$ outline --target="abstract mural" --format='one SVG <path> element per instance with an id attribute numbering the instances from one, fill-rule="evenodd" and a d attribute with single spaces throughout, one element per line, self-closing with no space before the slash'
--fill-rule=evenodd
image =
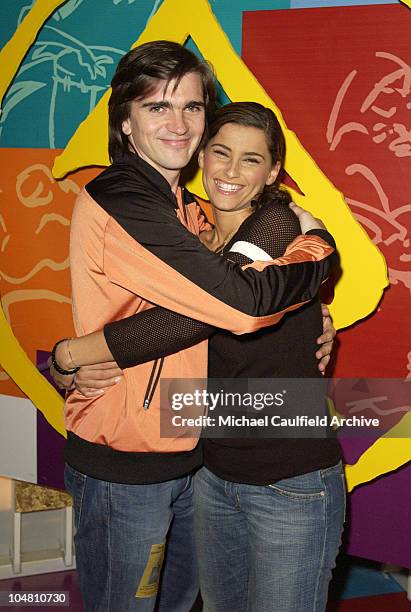
<path id="1" fill-rule="evenodd" d="M 408 321 L 411 303 L 411 264 L 410 241 L 411 76 L 409 38 L 411 14 L 406 2 L 223 0 L 162 1 L 147 0 L 10 0 L 1 7 L 0 33 L 2 72 L 0 79 L 0 152 L 1 162 L 0 197 L 0 419 L 4 425 L 0 434 L 1 474 L 54 486 L 61 485 L 63 436 L 62 398 L 39 371 L 56 339 L 72 333 L 68 254 L 68 241 L 71 211 L 76 194 L 107 162 L 107 90 L 119 57 L 135 44 L 160 38 L 179 40 L 212 62 L 220 83 L 222 99 L 259 101 L 278 113 L 287 138 L 286 168 L 296 201 L 322 218 L 335 236 L 341 256 L 342 276 L 335 288 L 331 309 L 337 326 L 341 328 L 333 373 L 338 378 L 396 379 L 399 383 L 411 380 L 411 333 Z M 395 413 L 388 434 L 376 440 L 343 440 L 349 488 L 373 480 L 355 490 L 351 497 L 349 551 L 356 554 L 411 567 L 409 532 L 405 508 L 410 507 L 411 451 L 409 441 L 411 418 L 409 407 Z M 34 451 L 25 454 L 20 442 L 14 451 L 22 457 L 17 470 L 11 470 L 10 451 L 21 432 L 35 440 Z M 189 187 L 203 196 L 198 176 Z M 23 410 L 14 409 L 19 397 Z M 370 395 L 382 394 L 377 386 Z M 380 541 L 371 536 L 378 529 Z"/>

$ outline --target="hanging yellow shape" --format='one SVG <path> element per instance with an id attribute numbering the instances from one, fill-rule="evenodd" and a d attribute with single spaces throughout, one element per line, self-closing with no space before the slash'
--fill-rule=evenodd
<path id="1" fill-rule="evenodd" d="M 322 218 L 336 239 L 341 259 L 343 274 L 336 288 L 335 297 L 331 309 L 337 328 L 347 326 L 371 313 L 376 307 L 388 283 L 385 262 L 380 252 L 372 243 L 365 232 L 353 217 L 341 194 L 324 175 L 303 147 L 294 133 L 287 129 L 280 111 L 233 49 L 228 38 L 219 25 L 206 0 L 165 0 L 134 46 L 161 38 L 183 43 L 190 34 L 203 55 L 212 63 L 227 94 L 233 100 L 253 100 L 273 109 L 283 128 L 287 143 L 287 170 L 306 196 L 295 195 L 296 202 Z M 63 431 L 60 397 L 37 371 L 17 341 L 4 315 L 0 311 L 0 363 L 13 379 L 42 412 L 50 424 L 59 432 Z M 81 167 L 97 165 L 108 166 L 107 145 L 107 105 L 109 92 L 107 92 L 89 116 L 79 127 L 62 154 L 56 158 L 53 170 L 55 177 L 60 178 Z M 65 0 L 37 0 L 16 32 L 0 53 L 0 62 L 5 67 L 0 76 L 0 100 L 1 102 L 20 65 L 43 23 Z M 360 459 L 355 466 L 350 466 L 347 474 L 350 486 L 354 486 L 400 466 L 411 458 L 411 451 L 400 440 L 380 438 Z M 202 194 L 202 189 L 198 177 L 189 187 Z M 409 418 L 404 417 L 402 426 L 408 425 Z M 391 459 L 385 462 L 386 448 Z M 407 0 L 402 0 L 408 7 L 411 3 Z"/>
<path id="2" fill-rule="evenodd" d="M 277 115 L 285 134 L 287 145 L 286 169 L 305 195 L 294 194 L 297 203 L 322 219 L 337 241 L 343 274 L 336 287 L 334 301 L 330 308 L 336 327 L 343 328 L 369 315 L 376 307 L 388 282 L 385 260 L 359 223 L 355 220 L 341 194 L 326 177 L 303 147 L 294 133 L 288 129 L 280 111 L 254 76 L 233 49 L 228 38 L 220 26 L 206 0 L 192 0 L 189 4 L 183 0 L 165 0 L 134 46 L 150 41 L 161 39 L 173 40 L 183 44 L 190 35 L 204 56 L 212 63 L 228 97 L 232 100 L 253 100 L 271 108 Z M 107 107 L 109 95 L 109 90 L 86 120 L 81 124 L 61 155 L 56 158 L 52 173 L 59 178 L 81 167 L 93 165 L 108 165 L 107 146 L 108 139 L 107 128 L 108 118 Z M 189 186 L 195 192 L 203 193 L 198 176 Z"/>

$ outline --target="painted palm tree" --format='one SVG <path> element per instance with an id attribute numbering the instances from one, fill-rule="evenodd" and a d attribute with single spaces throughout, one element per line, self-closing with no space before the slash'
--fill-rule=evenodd
<path id="1" fill-rule="evenodd" d="M 73 132 L 81 119 L 88 115 L 95 105 L 100 94 L 107 89 L 110 73 L 125 50 L 107 46 L 88 45 L 53 25 L 45 25 L 42 32 L 43 39 L 34 43 L 26 60 L 19 71 L 5 98 L 0 123 L 0 135 L 11 112 L 24 100 L 45 87 L 51 88 L 49 101 L 48 138 L 50 149 L 56 146 L 56 130 L 59 124 L 65 127 L 65 133 L 67 133 L 67 123 L 70 119 L 65 112 L 64 120 L 56 121 L 58 108 L 75 108 L 77 113 L 72 113 Z M 53 15 L 53 20 L 60 21 L 66 18 L 78 8 L 84 0 L 71 0 Z M 46 79 L 36 78 L 39 73 L 37 67 L 42 65 L 46 68 L 40 74 L 50 72 Z M 22 9 L 18 21 L 20 23 L 30 7 Z"/>

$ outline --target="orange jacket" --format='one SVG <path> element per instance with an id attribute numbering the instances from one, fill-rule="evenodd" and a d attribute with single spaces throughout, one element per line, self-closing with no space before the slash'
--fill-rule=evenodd
<path id="1" fill-rule="evenodd" d="M 291 244 L 284 257 L 268 262 L 256 262 L 244 269 L 211 253 L 193 236 L 209 226 L 196 201 L 183 202 L 180 189 L 176 201 L 165 181 L 155 170 L 135 156 L 121 164 L 114 164 L 84 189 L 77 199 L 72 218 L 70 251 L 74 321 L 77 334 L 82 335 L 102 328 L 106 322 L 120 319 L 148 308 L 155 304 L 236 333 L 252 332 L 277 322 L 286 311 L 296 308 L 316 294 L 330 267 L 329 257 L 334 249 L 317 236 L 300 236 Z M 196 445 L 197 439 L 177 435 L 174 439 L 160 437 L 160 385 L 156 388 L 148 409 L 143 406 L 155 361 L 126 369 L 119 383 L 108 389 L 98 397 L 86 398 L 73 391 L 67 398 L 65 412 L 67 430 L 86 441 L 121 451 L 142 453 L 188 451 Z M 207 340 L 197 345 L 165 358 L 160 378 L 206 379 L 207 374 Z"/>

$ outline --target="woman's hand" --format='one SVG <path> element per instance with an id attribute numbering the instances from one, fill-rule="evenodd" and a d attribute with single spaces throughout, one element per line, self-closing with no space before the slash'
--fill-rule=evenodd
<path id="1" fill-rule="evenodd" d="M 94 397 L 103 394 L 106 388 L 108 388 L 116 384 L 120 380 L 123 375 L 123 371 L 118 367 L 115 361 L 108 362 L 95 365 L 81 367 L 79 371 L 75 374 L 74 383 L 76 390 L 86 397 Z"/>
<path id="2" fill-rule="evenodd" d="M 321 336 L 317 338 L 317 344 L 322 346 L 316 351 L 316 356 L 319 361 L 318 366 L 320 372 L 324 375 L 327 366 L 330 360 L 334 339 L 336 332 L 327 306 L 323 304 L 322 306 L 323 324 L 323 332 Z M 321 220 L 313 217 L 309 212 L 295 204 L 293 201 L 289 205 L 290 209 L 295 213 L 299 220 L 301 230 L 304 234 L 313 229 L 327 229 Z"/>
<path id="3" fill-rule="evenodd" d="M 327 229 L 323 223 L 320 219 L 314 218 L 311 213 L 300 207 L 293 202 L 292 201 L 289 205 L 290 208 L 294 213 L 298 217 L 302 233 L 304 234 L 311 230 L 316 229 Z"/>
<path id="4" fill-rule="evenodd" d="M 323 334 L 317 338 L 317 344 L 323 345 L 316 351 L 316 356 L 319 360 L 318 367 L 323 376 L 330 360 L 334 339 L 336 332 L 327 306 L 322 303 L 323 329 Z"/>
<path id="5" fill-rule="evenodd" d="M 123 371 L 118 367 L 115 361 L 108 362 L 95 365 L 81 367 L 77 373 L 72 375 L 62 375 L 55 370 L 51 362 L 51 357 L 48 362 L 50 373 L 56 384 L 60 389 L 69 390 L 77 389 L 80 393 L 86 397 L 93 397 L 104 393 L 105 389 L 117 383 L 123 375 Z"/>
<path id="6" fill-rule="evenodd" d="M 54 381 L 57 386 L 61 389 L 69 390 L 74 388 L 74 374 L 70 375 L 63 375 L 57 372 L 54 368 L 52 364 L 51 357 L 48 358 L 47 364 L 49 368 L 50 374 Z"/>

